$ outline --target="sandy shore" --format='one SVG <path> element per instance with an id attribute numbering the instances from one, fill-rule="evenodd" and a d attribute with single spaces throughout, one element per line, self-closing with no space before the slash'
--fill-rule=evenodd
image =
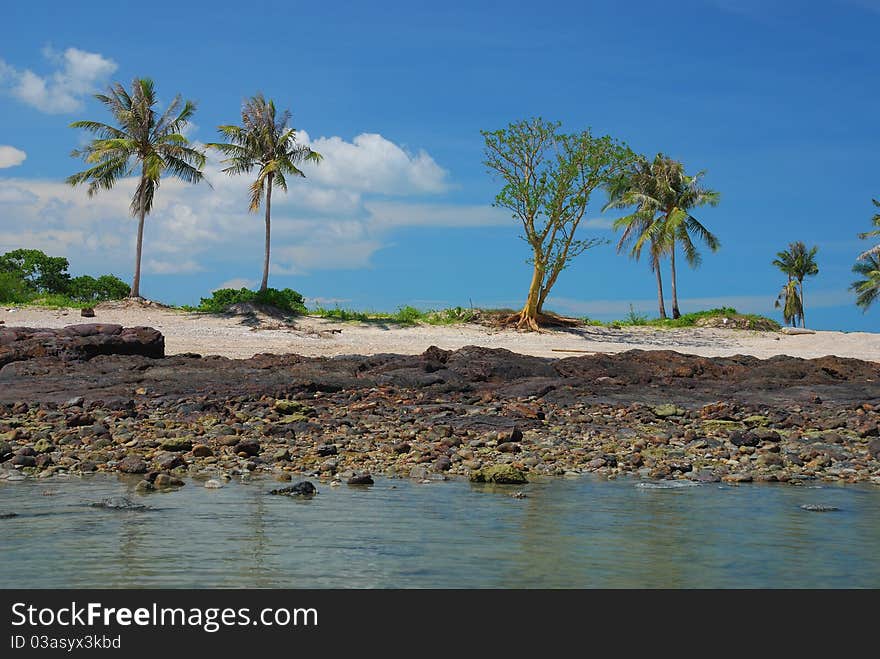
<path id="1" fill-rule="evenodd" d="M 614 353 L 635 349 L 666 349 L 708 357 L 741 354 L 764 358 L 780 355 L 810 358 L 832 355 L 880 362 L 880 333 L 819 331 L 815 334 L 790 336 L 775 332 L 696 328 L 668 330 L 644 327 L 621 328 L 589 327 L 537 334 L 493 329 L 474 324 L 406 327 L 377 323 L 340 323 L 312 317 L 298 318 L 293 328 L 266 329 L 266 323 L 255 323 L 244 318 L 203 315 L 155 307 L 108 308 L 99 306 L 94 319 L 81 318 L 78 310 L 56 310 L 37 308 L 0 308 L 0 319 L 8 326 L 57 327 L 84 322 L 116 323 L 125 326 L 151 326 L 161 331 L 166 339 L 166 353 L 170 355 L 189 352 L 220 355 L 233 358 L 247 358 L 259 353 L 294 353 L 310 356 L 331 356 L 347 354 L 419 354 L 432 345 L 452 351 L 467 345 L 508 349 L 517 353 L 545 357 L 575 356 L 580 351 Z"/>

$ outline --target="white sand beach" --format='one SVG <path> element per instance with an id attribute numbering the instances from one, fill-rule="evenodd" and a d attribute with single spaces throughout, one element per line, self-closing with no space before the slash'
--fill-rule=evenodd
<path id="1" fill-rule="evenodd" d="M 537 333 L 495 329 L 476 324 L 441 326 L 423 325 L 408 327 L 378 323 L 337 322 L 315 317 L 299 317 L 291 328 L 265 329 L 266 323 L 255 324 L 241 317 L 198 314 L 159 307 L 111 305 L 98 305 L 95 319 L 82 318 L 78 309 L 60 310 L 32 307 L 0 307 L 0 319 L 5 325 L 56 328 L 71 324 L 92 322 L 113 323 L 129 326 L 150 326 L 160 330 L 166 337 L 166 354 L 190 352 L 221 355 L 232 358 L 247 358 L 259 353 L 294 353 L 310 356 L 331 356 L 345 354 L 419 354 L 431 345 L 446 349 L 455 349 L 468 345 L 507 349 L 519 353 L 545 357 L 565 357 L 590 352 L 616 353 L 632 349 L 651 350 L 670 350 L 704 356 L 750 355 L 761 358 L 783 355 L 810 358 L 832 355 L 880 362 L 880 333 L 819 331 L 814 334 L 790 335 L 774 332 L 701 328 L 661 329 L 646 327 L 586 327 Z"/>

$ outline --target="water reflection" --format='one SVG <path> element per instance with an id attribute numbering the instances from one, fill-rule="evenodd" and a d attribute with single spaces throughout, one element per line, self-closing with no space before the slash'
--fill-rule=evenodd
<path id="1" fill-rule="evenodd" d="M 378 481 L 374 487 L 319 486 L 320 493 L 310 501 L 265 495 L 273 482 L 231 483 L 219 490 L 208 490 L 195 481 L 175 492 L 138 496 L 131 480 L 99 475 L 81 479 L 0 483 L 0 512 L 17 512 L 19 517 L 0 520 L 0 543 L 4 565 L 1 587 L 378 587 L 880 587 L 880 566 L 874 558 L 880 537 L 880 488 L 872 486 L 819 488 L 761 485 L 742 487 L 711 485 L 671 490 L 637 489 L 633 481 L 557 480 L 514 488 L 469 485 L 464 482 L 421 484 L 408 481 Z M 104 510 L 82 504 L 112 496 L 126 496 L 153 508 L 145 511 Z M 840 512 L 817 513 L 800 510 L 802 503 L 834 504 Z M 528 495 L 520 500 L 509 495 L 519 488 Z M 40 496 L 48 488 L 56 495 Z"/>

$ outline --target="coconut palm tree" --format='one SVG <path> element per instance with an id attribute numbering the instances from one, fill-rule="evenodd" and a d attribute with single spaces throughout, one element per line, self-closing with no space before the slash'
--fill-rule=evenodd
<path id="1" fill-rule="evenodd" d="M 136 258 L 130 297 L 139 298 L 144 224 L 146 215 L 150 213 L 162 174 L 170 174 L 190 183 L 202 181 L 205 157 L 202 152 L 192 147 L 183 133 L 196 109 L 196 104 L 177 95 L 160 115 L 155 109 L 157 101 L 153 80 L 146 78 L 136 78 L 132 83 L 130 92 L 119 83 L 112 84 L 107 93 L 94 96 L 112 113 L 116 126 L 94 121 L 77 121 L 69 125 L 73 128 L 82 128 L 97 136 L 86 147 L 73 151 L 72 155 L 83 159 L 90 167 L 67 178 L 66 182 L 74 186 L 88 182 L 88 193 L 90 197 L 100 190 L 109 190 L 122 178 L 133 175 L 138 176 L 138 183 L 130 207 L 132 215 L 138 218 Z"/>
<path id="2" fill-rule="evenodd" d="M 789 244 L 789 249 L 777 253 L 777 257 L 772 263 L 788 276 L 789 283 L 793 280 L 797 281 L 798 293 L 801 309 L 800 317 L 801 325 L 805 327 L 804 301 L 803 282 L 805 277 L 817 275 L 819 271 L 815 258 L 818 250 L 816 246 L 808 249 L 802 241 L 797 241 Z"/>
<path id="3" fill-rule="evenodd" d="M 803 308 L 799 293 L 797 282 L 793 279 L 789 278 L 788 282 L 784 285 L 775 303 L 775 307 L 783 309 L 784 322 L 793 326 L 797 325 L 798 319 L 803 315 Z"/>
<path id="4" fill-rule="evenodd" d="M 705 205 L 717 206 L 720 196 L 718 192 L 706 189 L 701 185 L 702 171 L 692 176 L 685 174 L 683 164 L 658 153 L 652 163 L 641 157 L 628 172 L 609 186 L 609 200 L 604 209 L 636 206 L 636 210 L 631 214 L 615 221 L 613 228 L 624 231 L 618 244 L 618 251 L 630 244 L 630 255 L 637 259 L 644 244 L 651 244 L 652 268 L 657 278 L 660 318 L 666 317 L 659 266 L 660 257 L 666 254 L 670 256 L 673 317 L 680 317 L 677 293 L 676 245 L 681 244 L 688 262 L 693 267 L 699 267 L 701 256 L 694 241 L 696 237 L 715 252 L 720 246 L 718 239 L 690 213 L 691 209 Z"/>
<path id="5" fill-rule="evenodd" d="M 223 143 L 208 143 L 208 147 L 216 149 L 227 157 L 222 162 L 228 166 L 222 171 L 230 175 L 249 173 L 256 167 L 258 171 L 257 176 L 251 186 L 250 212 L 257 212 L 265 197 L 265 234 L 264 263 L 260 291 L 265 291 L 268 284 L 270 255 L 271 219 L 271 198 L 273 185 L 287 193 L 287 176 L 305 177 L 305 173 L 297 167 L 306 161 L 318 163 L 323 157 L 308 146 L 297 144 L 295 129 L 287 126 L 292 114 L 287 109 L 277 117 L 275 104 L 259 93 L 243 103 L 241 113 L 242 125 L 223 125 L 218 127 L 219 133 L 230 141 Z"/>
<path id="6" fill-rule="evenodd" d="M 857 262 L 851 270 L 864 278 L 853 283 L 850 287 L 857 295 L 856 304 L 866 311 L 870 307 L 880 294 L 880 243 L 872 247 L 858 256 Z M 880 236 L 880 212 L 872 217 L 872 225 L 878 228 L 859 234 L 859 238 L 864 240 Z M 880 208 L 880 201 L 872 198 L 872 203 L 876 208 Z"/>
<path id="7" fill-rule="evenodd" d="M 852 271 L 864 278 L 853 282 L 850 287 L 857 295 L 856 304 L 866 311 L 880 295 L 880 252 L 865 253 L 862 258 L 853 266 Z"/>

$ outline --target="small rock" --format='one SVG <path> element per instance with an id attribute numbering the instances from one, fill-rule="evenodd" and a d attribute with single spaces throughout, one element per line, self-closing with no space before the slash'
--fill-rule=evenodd
<path id="1" fill-rule="evenodd" d="M 260 444 L 257 440 L 251 439 L 239 441 L 233 449 L 236 454 L 244 453 L 247 456 L 255 456 L 259 454 L 260 450 Z"/>
<path id="2" fill-rule="evenodd" d="M 153 483 L 156 488 L 161 488 L 180 487 L 184 485 L 184 481 L 182 479 L 163 473 L 157 475 Z"/>
<path id="3" fill-rule="evenodd" d="M 315 452 L 318 456 L 325 457 L 333 456 L 338 454 L 338 447 L 334 444 L 324 444 L 316 447 Z"/>
<path id="4" fill-rule="evenodd" d="M 147 472 L 147 465 L 145 461 L 136 456 L 129 456 L 122 459 L 117 465 L 117 469 L 123 473 L 136 474 L 143 474 Z"/>
<path id="5" fill-rule="evenodd" d="M 148 480 L 140 480 L 137 484 L 134 491 L 142 493 L 155 491 L 155 486 Z"/>
<path id="6" fill-rule="evenodd" d="M 317 490 L 313 483 L 309 481 L 302 481 L 290 486 L 281 488 L 270 491 L 270 494 L 275 495 L 300 496 L 312 496 L 316 494 Z"/>
<path id="7" fill-rule="evenodd" d="M 81 317 L 91 318 L 95 318 L 95 313 L 94 308 L 90 307 L 83 307 L 80 312 Z"/>
<path id="8" fill-rule="evenodd" d="M 357 474 L 352 476 L 347 480 L 347 484 L 352 485 L 370 485 L 374 484 L 374 480 L 372 478 L 370 474 Z"/>
<path id="9" fill-rule="evenodd" d="M 499 464 L 481 468 L 470 473 L 470 482 L 480 482 L 502 484 L 523 484 L 528 482 L 525 476 L 522 472 L 511 465 L 507 464 Z"/>
<path id="10" fill-rule="evenodd" d="M 183 438 L 171 438 L 163 440 L 160 444 L 160 448 L 161 448 L 167 451 L 182 452 L 190 451 L 193 447 L 193 443 L 191 439 Z"/>
<path id="11" fill-rule="evenodd" d="M 197 444 L 192 447 L 191 453 L 192 452 L 193 457 L 209 457 L 213 455 L 213 450 L 208 446 L 204 444 Z"/>
<path id="12" fill-rule="evenodd" d="M 820 512 L 828 512 L 837 511 L 840 509 L 834 506 L 819 504 L 804 504 L 800 506 L 800 508 L 807 511 Z"/>
<path id="13" fill-rule="evenodd" d="M 209 479 L 204 483 L 204 487 L 208 489 L 219 489 L 223 487 L 223 483 L 216 479 Z"/>

